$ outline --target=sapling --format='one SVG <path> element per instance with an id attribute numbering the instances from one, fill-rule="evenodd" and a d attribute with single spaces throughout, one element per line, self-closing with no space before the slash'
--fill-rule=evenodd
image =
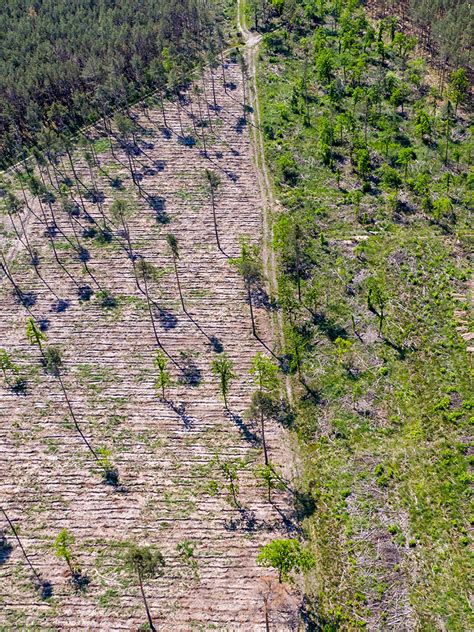
<path id="1" fill-rule="evenodd" d="M 39 348 L 43 356 L 44 354 L 43 347 L 43 343 L 47 341 L 47 337 L 40 329 L 33 318 L 31 317 L 27 319 L 26 330 L 26 335 L 28 342 L 32 345 L 37 345 Z"/>
<path id="2" fill-rule="evenodd" d="M 220 251 L 223 252 L 220 242 L 217 224 L 216 210 L 215 201 L 215 194 L 220 184 L 220 179 L 218 175 L 213 171 L 206 169 L 205 172 L 206 177 L 209 187 L 213 216 L 214 229 L 217 245 Z"/>
<path id="3" fill-rule="evenodd" d="M 256 324 L 253 310 L 252 295 L 252 290 L 254 286 L 262 283 L 263 279 L 262 263 L 258 248 L 258 246 L 250 244 L 247 239 L 242 239 L 241 244 L 241 252 L 239 257 L 231 260 L 231 262 L 237 269 L 244 281 L 247 292 L 247 299 L 249 304 L 253 335 L 257 338 Z"/>
<path id="4" fill-rule="evenodd" d="M 182 292 L 179 276 L 177 264 L 177 260 L 179 259 L 179 247 L 177 237 L 173 234 L 170 233 L 166 235 L 166 240 L 172 255 L 175 273 L 181 304 L 184 312 L 186 313 L 186 309 Z"/>
<path id="5" fill-rule="evenodd" d="M 80 574 L 80 570 L 73 555 L 72 548 L 75 543 L 75 538 L 73 534 L 64 527 L 58 534 L 53 544 L 53 549 L 57 558 L 65 561 L 73 577 Z"/>
<path id="6" fill-rule="evenodd" d="M 222 354 L 213 360 L 211 367 L 212 373 L 219 378 L 219 382 L 221 394 L 224 400 L 224 404 L 226 411 L 228 408 L 227 396 L 230 388 L 230 383 L 237 377 L 233 370 L 233 363 L 226 354 Z"/>
<path id="7" fill-rule="evenodd" d="M 257 480 L 257 486 L 266 488 L 267 494 L 267 499 L 270 504 L 272 501 L 271 492 L 274 490 L 281 490 L 286 489 L 280 475 L 276 472 L 274 464 L 270 462 L 266 465 L 260 465 L 255 468 L 254 473 Z"/>
<path id="8" fill-rule="evenodd" d="M 167 359 L 165 355 L 161 350 L 157 350 L 154 362 L 155 367 L 159 370 L 158 377 L 156 381 L 156 387 L 161 390 L 162 395 L 162 399 L 165 400 L 165 387 L 171 385 L 171 377 L 167 368 Z"/>

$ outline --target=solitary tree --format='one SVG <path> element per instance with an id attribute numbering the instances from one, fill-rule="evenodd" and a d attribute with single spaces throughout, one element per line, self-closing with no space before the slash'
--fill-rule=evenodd
<path id="1" fill-rule="evenodd" d="M 387 301 L 387 295 L 380 281 L 372 277 L 367 280 L 368 291 L 367 300 L 368 309 L 378 315 L 379 321 L 379 334 L 381 334 L 385 317 L 385 309 Z"/>
<path id="2" fill-rule="evenodd" d="M 173 259 L 174 268 L 180 299 L 183 311 L 186 313 L 186 309 L 182 292 L 179 276 L 177 264 L 177 260 L 179 259 L 179 248 L 178 241 L 175 235 L 171 233 L 166 235 L 166 240 L 172 255 Z"/>
<path id="3" fill-rule="evenodd" d="M 231 504 L 235 507 L 240 507 L 240 502 L 238 498 L 239 488 L 238 471 L 242 466 L 242 462 L 238 460 L 234 461 L 222 461 L 218 460 L 219 467 L 227 482 L 229 494 L 228 498 Z"/>
<path id="4" fill-rule="evenodd" d="M 128 545 L 124 561 L 126 569 L 136 574 L 144 604 L 150 628 L 152 632 L 156 632 L 150 612 L 143 585 L 143 581 L 149 579 L 162 575 L 165 562 L 163 555 L 159 550 L 155 550 L 149 547 L 141 547 L 134 544 Z"/>
<path id="5" fill-rule="evenodd" d="M 62 356 L 60 348 L 54 345 L 47 347 L 44 352 L 44 362 L 46 371 L 55 377 L 59 377 L 62 364 Z"/>
<path id="6" fill-rule="evenodd" d="M 269 464 L 268 452 L 265 435 L 265 420 L 272 414 L 275 409 L 275 400 L 273 394 L 278 385 L 278 367 L 266 356 L 259 351 L 254 357 L 251 364 L 250 373 L 258 389 L 252 398 L 251 414 L 257 414 L 260 418 L 260 427 L 265 465 Z"/>
<path id="7" fill-rule="evenodd" d="M 454 103 L 455 107 L 454 113 L 457 114 L 458 107 L 465 99 L 468 93 L 469 87 L 469 81 L 466 72 L 464 68 L 459 68 L 451 73 L 449 87 L 449 93 Z"/>
<path id="8" fill-rule="evenodd" d="M 167 369 L 167 359 L 164 353 L 160 350 L 158 350 L 154 360 L 154 364 L 157 368 L 159 372 L 158 377 L 156 381 L 156 387 L 161 390 L 163 400 L 165 400 L 165 387 L 171 384 L 171 377 Z"/>
<path id="9" fill-rule="evenodd" d="M 250 244 L 247 239 L 242 239 L 241 252 L 240 257 L 231 260 L 243 278 L 247 292 L 248 302 L 249 303 L 253 335 L 258 339 L 252 301 L 252 291 L 254 287 L 262 282 L 263 278 L 261 258 L 257 246 Z"/>
<path id="10" fill-rule="evenodd" d="M 33 345 L 37 345 L 44 356 L 43 347 L 43 343 L 47 341 L 47 337 L 40 329 L 33 318 L 31 317 L 27 319 L 26 330 L 26 336 L 29 343 Z"/>
<path id="11" fill-rule="evenodd" d="M 412 161 L 416 159 L 416 153 L 411 147 L 401 148 L 398 154 L 397 163 L 398 164 L 404 167 L 404 176 L 406 180 L 408 173 L 408 168 Z"/>
<path id="12" fill-rule="evenodd" d="M 12 386 L 17 383 L 18 379 L 19 370 L 17 366 L 13 361 L 9 353 L 4 349 L 0 349 L 0 369 L 8 386 Z"/>
<path id="13" fill-rule="evenodd" d="M 74 576 L 81 572 L 73 555 L 72 548 L 75 543 L 75 538 L 73 534 L 65 528 L 60 531 L 53 544 L 53 549 L 56 557 L 65 561 L 68 566 L 72 576 Z"/>
<path id="14" fill-rule="evenodd" d="M 135 268 L 133 250 L 131 243 L 130 233 L 127 221 L 131 214 L 132 210 L 129 204 L 124 200 L 118 199 L 113 202 L 110 209 L 113 221 L 120 223 L 122 226 L 125 238 L 126 239 L 129 251 L 129 256 L 134 266 L 134 271 L 136 275 Z"/>
<path id="15" fill-rule="evenodd" d="M 212 365 L 212 373 L 219 378 L 220 388 L 221 394 L 224 400 L 225 409 L 228 409 L 227 398 L 231 381 L 236 378 L 236 374 L 233 371 L 233 362 L 224 354 L 222 354 L 213 360 Z"/>
<path id="16" fill-rule="evenodd" d="M 208 182 L 210 195 L 213 214 L 213 218 L 215 234 L 217 243 L 219 250 L 225 254 L 222 248 L 220 243 L 218 229 L 217 224 L 216 211 L 215 198 L 215 194 L 220 184 L 220 178 L 214 171 L 206 169 L 205 174 Z"/>
<path id="17" fill-rule="evenodd" d="M 273 463 L 270 462 L 266 465 L 261 465 L 256 468 L 254 473 L 257 480 L 257 484 L 262 487 L 266 488 L 267 494 L 267 499 L 270 504 L 272 501 L 271 492 L 275 489 L 284 489 L 285 486 L 281 478 L 276 471 Z"/>
<path id="18" fill-rule="evenodd" d="M 275 568 L 278 572 L 278 579 L 280 583 L 289 579 L 290 573 L 294 571 L 298 572 L 307 571 L 314 567 L 315 563 L 313 555 L 302 547 L 299 541 L 295 539 L 276 539 L 263 546 L 257 558 L 257 564 L 263 566 Z"/>

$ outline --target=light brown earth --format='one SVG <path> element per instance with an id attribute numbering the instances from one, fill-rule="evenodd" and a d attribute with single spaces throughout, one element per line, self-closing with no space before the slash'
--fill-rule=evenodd
<path id="1" fill-rule="evenodd" d="M 39 254 L 41 275 L 68 307 L 58 313 L 57 300 L 34 273 L 25 248 L 14 241 L 6 215 L 2 216 L 4 240 L 7 233 L 13 276 L 23 291 L 33 293 L 36 302 L 28 309 L 20 305 L 5 277 L 1 282 L 0 341 L 28 376 L 27 395 L 17 395 L 0 383 L 0 502 L 15 525 L 34 568 L 52 585 L 52 597 L 41 600 L 17 543 L 2 517 L 0 525 L 8 544 L 0 570 L 0 630 L 139 630 L 146 620 L 137 582 L 122 570 L 120 543 L 131 541 L 158 547 L 166 558 L 165 576 L 146 582 L 145 589 L 157 630 L 265 630 L 264 609 L 266 579 L 273 573 L 256 565 L 257 549 L 272 538 L 294 534 L 289 499 L 281 492 L 274 492 L 274 504 L 268 503 L 254 476 L 254 467 L 263 462 L 258 429 L 245 415 L 253 388 L 248 371 L 254 353 L 266 350 L 252 335 L 243 282 L 216 245 L 209 197 L 205 187 L 204 169 L 217 171 L 222 181 L 215 199 L 222 248 L 230 257 L 239 254 L 239 236 L 245 234 L 258 243 L 262 237 L 262 207 L 248 127 L 239 123 L 242 113 L 242 77 L 238 64 L 228 62 L 225 72 L 230 87 L 225 93 L 219 68 L 214 72 L 219 112 L 210 111 L 215 133 L 208 131 L 208 156 L 203 155 L 201 146 L 187 147 L 179 142 L 180 127 L 176 103 L 166 105 L 166 117 L 173 134 L 166 139 L 160 107 L 151 110 L 149 120 L 143 111 L 136 109 L 142 129 L 136 161 L 146 193 L 163 202 L 158 212 L 136 194 L 122 149 L 115 147 L 122 166 L 108 153 L 99 154 L 101 166 L 122 180 L 124 191 L 113 190 L 108 179 L 95 170 L 108 218 L 113 198 L 128 198 L 135 210 L 128 224 L 134 252 L 164 271 L 160 280 L 149 285 L 152 299 L 172 317 L 161 325 L 159 308 L 154 308 L 159 338 L 164 348 L 182 368 L 187 353 L 202 380 L 196 387 L 180 383 L 181 371 L 171 364 L 174 383 L 166 393 L 176 409 L 161 401 L 154 386 L 156 375 L 153 360 L 157 347 L 144 296 L 138 291 L 119 225 L 114 228 L 112 244 L 105 246 L 79 237 L 91 255 L 87 266 L 99 284 L 119 300 L 117 309 L 103 309 L 95 298 L 80 303 L 76 286 L 56 263 L 43 226 L 33 215 L 25 218 L 30 241 Z M 63 378 L 77 420 L 91 446 L 108 448 L 121 477 L 118 488 L 104 483 L 91 454 L 73 424 L 57 379 L 45 374 L 38 349 L 27 344 L 24 328 L 29 315 L 45 324 L 48 343 L 60 345 L 64 358 Z M 209 364 L 215 356 L 210 339 L 216 337 L 233 361 L 238 378 L 231 387 L 229 405 L 232 415 L 225 414 Z M 75 535 L 74 554 L 90 584 L 81 592 L 72 587 L 65 563 L 53 557 L 52 542 L 63 527 Z M 271 630 L 297 629 L 296 598 L 284 594 L 269 600 Z M 56 238 L 60 259 L 77 282 L 98 289 L 60 233 Z M 225 480 L 215 458 L 225 461 L 243 460 L 239 476 L 241 509 L 230 504 Z M 180 245 L 179 274 L 190 319 L 182 311 L 165 234 L 175 233 Z M 272 421 L 267 425 L 271 457 L 277 464 L 285 450 L 285 432 Z M 176 546 L 187 539 L 195 545 L 196 571 L 179 556 Z M 258 329 L 269 348 L 273 346 L 267 311 L 257 307 Z M 75 235 L 64 213 L 54 204 L 58 226 L 72 240 Z M 180 111 L 185 132 L 194 135 L 189 100 Z M 75 168 L 85 184 L 92 182 L 84 159 L 75 154 Z M 79 235 L 88 224 L 83 213 L 72 221 Z M 99 222 L 98 207 L 87 201 L 87 211 Z M 206 94 L 211 103 L 210 74 L 205 80 Z M 210 481 L 217 481 L 217 495 L 210 494 Z"/>

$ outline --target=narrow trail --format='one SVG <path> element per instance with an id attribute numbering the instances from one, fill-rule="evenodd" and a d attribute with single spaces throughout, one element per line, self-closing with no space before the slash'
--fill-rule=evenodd
<path id="1" fill-rule="evenodd" d="M 265 158 L 263 136 L 261 128 L 260 107 L 257 84 L 257 62 L 259 47 L 262 37 L 259 33 L 252 32 L 248 29 L 245 19 L 245 8 L 243 0 L 238 0 L 238 9 L 237 13 L 238 27 L 245 43 L 245 59 L 249 86 L 251 111 L 250 116 L 252 126 L 252 145 L 256 170 L 262 201 L 263 217 L 262 240 L 262 260 L 271 296 L 277 296 L 277 266 L 275 252 L 272 246 L 273 240 L 273 215 L 278 206 L 278 202 L 274 197 L 272 184 Z M 280 351 L 284 349 L 284 340 L 283 319 L 281 311 L 276 310 L 275 329 L 277 337 L 277 341 Z M 285 378 L 285 389 L 288 401 L 292 406 L 293 398 L 291 380 L 288 374 Z"/>

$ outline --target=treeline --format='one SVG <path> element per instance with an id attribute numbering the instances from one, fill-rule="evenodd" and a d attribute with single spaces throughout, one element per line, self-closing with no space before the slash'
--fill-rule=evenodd
<path id="1" fill-rule="evenodd" d="M 213 3 L 201 0 L 7 0 L 0 5 L 1 50 L 0 55 L 0 166 L 5 167 L 23 153 L 23 149 L 39 142 L 43 131 L 50 127 L 62 127 L 56 131 L 69 134 L 81 126 L 95 120 L 112 108 L 119 107 L 157 86 L 167 91 L 186 81 L 191 68 L 203 54 L 212 57 L 220 42 L 220 29 Z"/>
<path id="2" fill-rule="evenodd" d="M 370 7 L 375 7 L 380 9 L 381 16 L 398 15 L 404 27 L 411 27 L 415 29 L 420 41 L 431 54 L 443 65 L 472 67 L 473 26 L 472 11 L 472 4 L 467 0 L 367 0 L 366 4 Z"/>

